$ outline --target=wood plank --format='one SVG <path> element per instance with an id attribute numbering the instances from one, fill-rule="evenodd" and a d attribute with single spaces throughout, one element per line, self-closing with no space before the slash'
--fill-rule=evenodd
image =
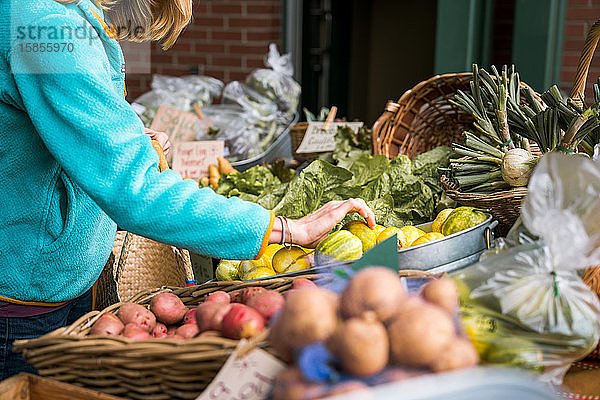
<path id="1" fill-rule="evenodd" d="M 120 400 L 117 397 L 50 379 L 34 375 L 21 373 L 0 383 L 0 400 Z"/>

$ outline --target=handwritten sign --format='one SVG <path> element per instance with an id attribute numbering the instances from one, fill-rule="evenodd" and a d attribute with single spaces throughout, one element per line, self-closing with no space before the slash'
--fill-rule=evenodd
<path id="1" fill-rule="evenodd" d="M 208 175 L 208 168 L 209 164 L 217 164 L 217 158 L 223 156 L 224 150 L 224 141 L 195 141 L 193 142 L 181 142 L 174 145 L 172 169 L 181 174 L 184 178 L 189 177 L 199 179 Z"/>
<path id="2" fill-rule="evenodd" d="M 260 400 L 265 399 L 272 387 L 275 377 L 281 373 L 285 368 L 285 364 L 280 361 L 265 351 L 257 348 L 253 350 L 241 358 L 237 356 L 237 350 L 247 342 L 242 340 L 234 352 L 229 358 L 215 378 L 205 390 L 196 400 Z"/>
<path id="3" fill-rule="evenodd" d="M 169 135 L 169 139 L 172 145 L 182 142 L 186 142 L 195 140 L 198 131 L 200 119 L 195 114 L 187 112 L 181 111 L 173 107 L 166 105 L 159 106 L 159 108 L 152 122 L 151 127 L 154 131 L 164 132 Z"/>
<path id="4" fill-rule="evenodd" d="M 310 122 L 300 145 L 296 151 L 298 153 L 303 153 L 326 152 L 335 150 L 335 137 L 338 127 L 343 126 L 347 126 L 355 132 L 357 132 L 359 128 L 363 126 L 363 122 L 337 122 L 328 124 L 327 129 L 323 130 L 324 122 Z"/>

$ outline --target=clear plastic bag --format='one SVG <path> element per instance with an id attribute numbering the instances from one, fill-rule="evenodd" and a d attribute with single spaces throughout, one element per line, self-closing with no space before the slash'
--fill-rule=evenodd
<path id="1" fill-rule="evenodd" d="M 274 102 L 280 111 L 288 115 L 292 115 L 296 113 L 301 93 L 301 87 L 293 78 L 293 66 L 290 54 L 280 55 L 275 44 L 271 43 L 269 47 L 269 52 L 266 59 L 265 64 L 268 68 L 255 70 L 246 78 L 246 85 L 258 93 Z"/>
<path id="2" fill-rule="evenodd" d="M 476 264 L 454 274 L 460 289 L 461 301 L 461 317 L 466 330 L 478 349 L 482 359 L 490 363 L 508 366 L 518 366 L 540 373 L 543 381 L 559 385 L 572 361 L 582 358 L 594 349 L 600 336 L 600 303 L 597 296 L 584 284 L 577 272 L 586 267 L 600 264 L 600 166 L 586 158 L 551 153 L 542 158 L 530 181 L 527 197 L 522 206 L 522 224 L 517 224 L 510 233 L 508 242 L 515 246 L 488 257 Z"/>
<path id="3" fill-rule="evenodd" d="M 267 150 L 283 132 L 292 119 L 289 115 L 279 111 L 277 106 L 273 101 L 236 80 L 226 85 L 223 91 L 223 102 L 225 107 L 237 107 L 246 126 L 237 130 L 233 129 L 231 124 L 221 124 L 216 120 L 213 127 L 221 131 L 211 138 L 225 140 L 228 149 L 229 159 L 233 161 L 251 158 L 260 154 Z M 221 115 L 218 107 L 214 105 L 216 114 Z M 199 139 L 203 138 L 204 134 L 200 134 Z M 205 114 L 210 117 L 210 112 Z"/>
<path id="4" fill-rule="evenodd" d="M 162 105 L 169 105 L 182 111 L 193 112 L 193 106 L 196 104 L 202 108 L 211 104 L 214 98 L 219 98 L 223 89 L 223 83 L 217 79 L 205 76 L 192 75 L 181 77 L 176 77 L 160 75 L 154 75 L 152 81 L 151 86 L 152 90 L 142 95 L 134 101 L 133 106 L 146 126 L 150 126 L 158 109 Z"/>
<path id="5" fill-rule="evenodd" d="M 237 105 L 226 105 L 222 104 L 205 107 L 203 111 L 206 120 L 208 120 L 207 129 L 199 132 L 196 140 L 223 140 L 225 143 L 224 156 L 231 161 L 235 161 L 249 158 L 253 156 L 253 150 L 260 139 L 260 130 L 256 128 L 254 124 L 248 122 L 248 115 L 243 108 Z"/>

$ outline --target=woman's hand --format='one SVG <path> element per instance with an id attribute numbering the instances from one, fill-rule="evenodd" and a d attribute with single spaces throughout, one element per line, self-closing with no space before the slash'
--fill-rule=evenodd
<path id="1" fill-rule="evenodd" d="M 286 242 L 292 241 L 295 244 L 305 247 L 313 248 L 328 235 L 331 230 L 350 212 L 358 212 L 361 216 L 365 218 L 369 227 L 373 229 L 376 223 L 374 215 L 363 199 L 351 199 L 344 201 L 332 201 L 326 204 L 321 208 L 303 218 L 296 220 L 288 220 L 288 226 L 286 227 L 291 233 L 286 232 Z"/>
<path id="2" fill-rule="evenodd" d="M 152 139 L 158 141 L 162 148 L 164 153 L 168 154 L 170 150 L 170 144 L 169 137 L 166 133 L 162 132 L 155 131 L 151 129 L 146 128 L 145 133 L 149 135 Z"/>

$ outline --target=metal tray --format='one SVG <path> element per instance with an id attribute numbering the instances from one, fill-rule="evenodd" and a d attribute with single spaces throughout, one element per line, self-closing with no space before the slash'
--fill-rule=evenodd
<path id="1" fill-rule="evenodd" d="M 480 254 L 491 247 L 494 239 L 493 229 L 499 224 L 489 215 L 485 221 L 475 226 L 429 243 L 414 246 L 399 250 L 398 255 L 400 269 L 410 269 L 425 270 L 436 273 L 459 269 L 478 261 Z M 432 232 L 432 222 L 416 226 L 426 232 Z"/>
<path id="2" fill-rule="evenodd" d="M 299 119 L 299 114 L 297 113 L 287 126 L 280 134 L 273 144 L 264 152 L 254 157 L 244 160 L 233 162 L 230 164 L 238 171 L 242 172 L 256 165 L 261 165 L 265 162 L 268 163 L 272 163 L 280 159 L 292 159 L 291 143 L 291 139 L 289 134 L 289 130 L 292 125 L 296 124 Z"/>

